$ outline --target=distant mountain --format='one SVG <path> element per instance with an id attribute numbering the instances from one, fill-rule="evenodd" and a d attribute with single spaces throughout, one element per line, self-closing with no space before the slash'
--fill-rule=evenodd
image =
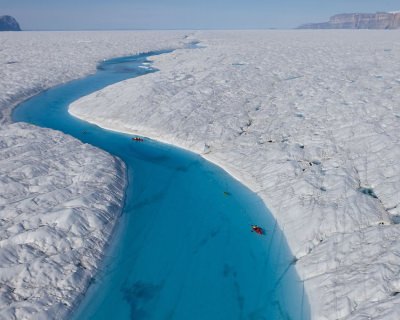
<path id="1" fill-rule="evenodd" d="M 0 31 L 21 31 L 20 27 L 17 21 L 12 17 L 8 15 L 3 15 L 5 16 L 0 16 Z"/>
<path id="2" fill-rule="evenodd" d="M 300 29 L 395 29 L 400 28 L 400 12 L 378 12 L 373 14 L 367 13 L 353 13 L 339 14 L 332 16 L 328 22 L 318 23 L 311 23 L 302 25 L 297 28 Z"/>

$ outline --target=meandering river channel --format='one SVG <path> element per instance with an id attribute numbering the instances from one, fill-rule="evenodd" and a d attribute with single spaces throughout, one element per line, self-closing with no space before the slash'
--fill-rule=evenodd
<path id="1" fill-rule="evenodd" d="M 172 319 L 177 320 L 290 319 L 309 319 L 309 308 L 303 287 L 293 267 L 293 258 L 282 234 L 271 214 L 258 197 L 220 168 L 193 153 L 145 138 L 142 142 L 132 141 L 131 136 L 106 130 L 73 117 L 68 112 L 68 105 L 79 98 L 116 82 L 154 72 L 146 58 L 153 55 L 169 53 L 162 51 L 104 61 L 99 65 L 97 73 L 47 90 L 21 104 L 14 111 L 12 120 L 26 122 L 43 127 L 59 130 L 80 140 L 100 148 L 122 159 L 127 165 L 128 184 L 125 203 L 113 242 L 107 251 L 104 263 L 74 315 L 74 319 Z M 253 224 L 261 225 L 267 232 L 264 236 L 250 231 Z"/>

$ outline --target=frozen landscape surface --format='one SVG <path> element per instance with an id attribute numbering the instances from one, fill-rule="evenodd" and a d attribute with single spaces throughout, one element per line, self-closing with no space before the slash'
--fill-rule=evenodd
<path id="1" fill-rule="evenodd" d="M 400 141 L 400 64 L 396 63 L 400 58 L 399 32 L 371 31 L 223 31 L 217 32 L 199 32 L 195 35 L 205 48 L 193 50 L 178 50 L 172 53 L 155 57 L 155 65 L 160 71 L 113 85 L 73 103 L 69 109 L 72 114 L 106 128 L 149 136 L 195 151 L 229 171 L 260 195 L 277 219 L 297 260 L 296 266 L 308 294 L 314 319 L 400 319 L 400 226 Z"/>
<path id="2" fill-rule="evenodd" d="M 22 32 L 16 33 L 6 32 L 0 33 L 0 124 L 9 121 L 9 116 L 12 106 L 29 97 L 52 86 L 95 72 L 97 64 L 101 60 L 110 58 L 137 54 L 142 52 L 181 47 L 185 41 L 185 33 L 181 31 L 159 31 L 155 32 L 149 31 L 134 32 L 130 31 L 110 32 Z"/>
<path id="3" fill-rule="evenodd" d="M 57 131 L 42 129 L 29 125 L 17 123 L 0 127 L 0 313 L 0 319 L 57 319 L 64 318 L 87 288 L 97 268 L 121 210 L 125 186 L 125 166 L 121 161 L 100 150 Z"/>
<path id="4" fill-rule="evenodd" d="M 8 125 L 12 108 L 19 102 L 49 87 L 95 72 L 99 60 L 161 49 L 179 47 L 188 42 L 183 32 L 32 32 L 10 33 L 0 33 L 0 233 L 0 319 L 49 319 L 62 318 L 73 306 L 79 297 L 86 289 L 100 262 L 102 252 L 108 240 L 123 203 L 125 180 L 124 166 L 120 161 L 101 151 L 55 131 L 19 124 Z"/>

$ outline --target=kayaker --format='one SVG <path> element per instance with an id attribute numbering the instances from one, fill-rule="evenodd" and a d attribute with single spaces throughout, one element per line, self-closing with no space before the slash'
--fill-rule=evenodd
<path id="1" fill-rule="evenodd" d="M 141 142 L 144 140 L 142 138 L 138 137 L 133 137 L 132 140 L 135 141 Z"/>
<path id="2" fill-rule="evenodd" d="M 252 225 L 251 228 L 252 226 L 252 233 L 253 231 L 260 235 L 263 235 L 264 234 L 264 230 L 260 227 L 256 225 Z"/>

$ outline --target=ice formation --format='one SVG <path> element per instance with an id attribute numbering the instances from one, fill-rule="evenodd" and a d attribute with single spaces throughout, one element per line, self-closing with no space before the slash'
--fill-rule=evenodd
<path id="1" fill-rule="evenodd" d="M 149 31 L 134 32 L 130 31 L 122 32 L 26 32 L 12 33 L 8 32 L 0 33 L 0 124 L 9 121 L 9 114 L 12 107 L 19 102 L 31 96 L 52 86 L 95 72 L 97 63 L 104 59 L 115 57 L 131 55 L 143 52 L 179 47 L 188 42 L 185 38 L 186 33 L 179 31 L 159 31 L 155 32 Z"/>
<path id="2" fill-rule="evenodd" d="M 0 127 L 0 319 L 56 319 L 65 318 L 87 288 L 98 267 L 121 210 L 125 190 L 124 165 L 121 161 L 98 149 L 56 131 L 38 128 L 27 124 L 11 124 Z"/>
<path id="3" fill-rule="evenodd" d="M 399 32 L 369 31 L 234 31 L 230 32 L 199 32 L 195 35 L 205 47 L 194 50 L 180 50 L 154 58 L 158 72 L 113 85 L 73 103 L 69 109 L 72 114 L 101 126 L 119 131 L 138 133 L 190 149 L 219 164 L 259 194 L 277 219 L 297 260 L 296 265 L 310 300 L 313 319 L 400 319 L 400 313 L 400 228 L 397 224 L 400 220 L 400 143 L 400 64 L 396 63 L 400 57 Z"/>

